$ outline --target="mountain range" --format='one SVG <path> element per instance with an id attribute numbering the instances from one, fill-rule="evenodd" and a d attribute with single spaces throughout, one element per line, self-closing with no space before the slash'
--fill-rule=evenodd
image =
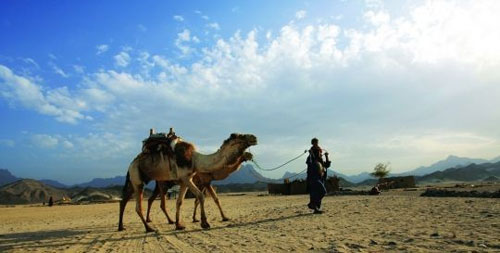
<path id="1" fill-rule="evenodd" d="M 121 194 L 121 187 L 120 182 L 124 182 L 124 177 L 118 177 L 103 179 L 94 179 L 89 182 L 78 185 L 67 188 L 59 188 L 48 185 L 58 181 L 48 180 L 39 181 L 30 179 L 23 179 L 12 182 L 0 187 L 0 204 L 16 204 L 39 203 L 46 201 L 52 195 L 57 201 L 64 196 L 69 196 L 75 201 L 107 201 L 119 199 Z M 415 177 L 418 183 L 428 183 L 458 181 L 466 182 L 469 181 L 499 181 L 500 175 L 500 161 L 494 163 L 490 162 L 478 164 L 473 163 L 465 166 L 457 167 L 452 167 L 442 171 L 435 171 L 426 175 Z M 250 165 L 245 165 L 238 171 L 233 173 L 230 177 L 217 183 L 218 192 L 266 190 L 268 182 L 282 182 L 282 180 L 275 180 L 266 178 L 261 175 Z M 371 178 L 356 184 L 350 182 L 339 176 L 341 187 L 350 187 L 358 185 L 374 185 L 378 180 Z M 0 170 L 2 182 L 10 181 L 19 179 L 6 170 Z M 300 179 L 306 178 L 304 174 L 286 173 L 284 178 L 295 176 Z M 329 170 L 329 175 L 337 175 L 339 174 Z M 94 184 L 101 187 L 89 187 Z"/>
<path id="2" fill-rule="evenodd" d="M 256 171 L 252 165 L 247 164 L 242 166 L 239 170 L 233 173 L 227 178 L 223 180 L 214 182 L 215 185 L 238 184 L 252 184 L 258 182 L 282 182 L 281 178 L 279 180 L 263 177 L 260 173 Z M 117 176 L 110 178 L 95 178 L 90 181 L 73 185 L 67 185 L 54 180 L 46 179 L 38 180 L 38 181 L 50 186 L 62 189 L 75 187 L 84 188 L 88 187 L 101 188 L 124 185 L 125 180 L 125 176 Z M 0 169 L 0 186 L 4 185 L 23 179 L 15 176 L 5 169 Z M 151 183 L 146 187 L 151 188 L 155 185 Z"/>
<path id="3" fill-rule="evenodd" d="M 20 178 L 15 177 L 17 176 L 12 175 L 10 171 L 6 169 L 0 169 L 0 186 L 3 185 L 8 184 L 15 181 L 19 180 Z"/>
<path id="4" fill-rule="evenodd" d="M 459 168 L 468 166 L 471 164 L 494 163 L 500 161 L 500 156 L 491 160 L 468 158 L 450 155 L 445 159 L 437 162 L 428 166 L 422 166 L 404 173 L 392 173 L 388 176 L 399 176 L 414 175 L 418 177 L 451 168 Z M 213 182 L 217 185 L 236 184 L 252 184 L 258 182 L 282 182 L 285 178 L 302 179 L 306 177 L 305 173 L 296 177 L 297 173 L 286 171 L 280 179 L 273 179 L 262 176 L 251 164 L 245 164 L 237 171 L 233 173 L 227 178 L 223 180 Z M 59 182 L 55 180 L 43 179 L 39 181 L 47 185 L 58 188 L 81 187 L 81 188 L 90 187 L 100 188 L 121 185 L 125 182 L 125 176 L 116 176 L 111 178 L 95 178 L 90 181 L 70 186 Z M 347 175 L 340 173 L 336 170 L 328 169 L 328 175 L 335 175 L 348 181 L 354 183 L 359 183 L 373 178 L 367 171 L 356 175 Z M 0 169 L 0 186 L 22 179 L 13 175 L 6 169 Z M 149 184 L 148 187 L 151 188 L 153 184 Z"/>
<path id="5" fill-rule="evenodd" d="M 457 168 L 467 166 L 471 164 L 478 164 L 490 162 L 491 163 L 495 163 L 500 161 L 500 156 L 497 157 L 491 160 L 472 158 L 461 157 L 450 155 L 445 159 L 439 161 L 428 166 L 422 166 L 412 170 L 406 172 L 400 173 L 390 173 L 389 176 L 407 176 L 411 175 L 416 176 L 423 176 L 434 172 L 441 171 L 451 168 Z M 363 172 L 357 175 L 345 176 L 344 178 L 354 183 L 359 183 L 366 180 L 373 178 L 369 172 Z"/>
<path id="6" fill-rule="evenodd" d="M 493 179 L 500 177 L 500 161 L 495 163 L 490 163 L 490 162 L 478 164 L 473 163 L 466 166 L 447 169 L 443 171 L 436 171 L 432 173 L 422 176 L 415 177 L 418 182 L 431 182 L 454 181 L 487 181 Z"/>
<path id="7" fill-rule="evenodd" d="M 64 190 L 52 187 L 41 182 L 36 180 L 28 179 L 22 179 L 8 184 L 0 188 L 0 204 L 18 204 L 37 203 L 46 202 L 51 196 L 55 199 L 62 199 L 66 195 Z"/>
<path id="8" fill-rule="evenodd" d="M 237 171 L 233 173 L 227 178 L 223 180 L 218 181 L 214 181 L 215 186 L 216 185 L 237 184 L 252 184 L 258 182 L 282 182 L 282 181 L 278 179 L 279 180 L 268 178 L 263 176 L 257 171 L 254 168 L 251 164 L 245 164 Z"/>

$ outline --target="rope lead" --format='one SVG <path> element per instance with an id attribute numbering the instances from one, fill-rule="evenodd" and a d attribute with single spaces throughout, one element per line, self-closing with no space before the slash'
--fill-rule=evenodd
<path id="1" fill-rule="evenodd" d="M 251 162 L 255 164 L 258 169 L 264 171 L 273 171 L 278 169 L 296 160 L 301 157 L 309 151 L 305 150 L 303 153 L 292 159 L 278 166 L 273 168 L 267 169 L 262 168 L 256 161 L 256 160 L 252 158 L 251 161 Z"/>

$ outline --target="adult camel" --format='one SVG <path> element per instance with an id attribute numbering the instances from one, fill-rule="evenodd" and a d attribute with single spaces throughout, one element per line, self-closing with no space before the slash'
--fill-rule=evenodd
<path id="1" fill-rule="evenodd" d="M 136 211 L 144 225 L 147 233 L 155 230 L 149 226 L 143 215 L 142 208 L 143 190 L 144 184 L 151 180 L 160 181 L 177 181 L 180 186 L 179 194 L 176 204 L 176 220 L 175 224 L 177 231 L 185 228 L 180 218 L 181 207 L 188 187 L 199 201 L 201 210 L 201 228 L 208 228 L 211 226 L 207 222 L 204 205 L 204 197 L 202 193 L 193 182 L 193 177 L 198 173 L 212 173 L 217 174 L 236 163 L 248 147 L 257 144 L 257 139 L 254 135 L 248 134 L 239 134 L 233 133 L 222 145 L 215 153 L 208 155 L 202 154 L 197 152 L 193 144 L 186 142 L 179 138 L 173 140 L 171 146 L 175 156 L 171 157 L 161 152 L 155 153 L 147 153 L 141 152 L 132 162 L 129 167 L 125 184 L 123 188 L 123 195 L 120 203 L 119 222 L 118 231 L 124 230 L 123 221 L 123 212 L 128 201 L 135 191 L 136 201 Z"/>
<path id="2" fill-rule="evenodd" d="M 223 170 L 212 173 L 199 173 L 194 176 L 193 181 L 194 183 L 202 193 L 208 192 L 211 196 L 215 203 L 218 207 L 222 217 L 222 221 L 228 221 L 229 219 L 224 213 L 217 195 L 211 183 L 214 180 L 222 180 L 226 178 L 233 172 L 238 170 L 243 162 L 247 161 L 252 159 L 252 154 L 248 152 L 244 152 L 236 161 L 234 164 L 225 166 Z M 164 182 L 160 181 L 156 181 L 156 185 L 154 190 L 151 196 L 148 200 L 148 205 L 146 217 L 146 222 L 151 222 L 150 215 L 151 206 L 156 198 L 160 195 L 161 202 L 160 207 L 167 219 L 170 224 L 174 223 L 168 214 L 165 205 L 165 194 L 167 190 L 176 184 L 175 181 L 170 181 Z M 193 213 L 193 222 L 199 222 L 196 217 L 197 209 L 199 202 L 196 198 Z"/>

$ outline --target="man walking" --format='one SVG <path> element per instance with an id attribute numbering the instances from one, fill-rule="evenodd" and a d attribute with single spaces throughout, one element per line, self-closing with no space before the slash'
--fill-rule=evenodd
<path id="1" fill-rule="evenodd" d="M 309 155 L 306 161 L 307 167 L 307 180 L 310 197 L 310 201 L 308 207 L 313 210 L 315 214 L 320 214 L 324 212 L 321 209 L 321 203 L 322 199 L 326 194 L 326 189 L 324 185 L 323 178 L 326 172 L 326 168 L 329 167 L 329 161 L 325 162 L 322 157 L 322 150 L 319 145 L 319 141 L 317 138 L 313 138 L 311 141 L 312 146 L 309 151 Z M 326 157 L 329 153 L 325 153 Z"/>

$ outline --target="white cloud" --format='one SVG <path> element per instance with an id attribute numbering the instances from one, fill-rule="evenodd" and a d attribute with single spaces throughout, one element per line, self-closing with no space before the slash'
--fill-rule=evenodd
<path id="1" fill-rule="evenodd" d="M 178 40 L 182 42 L 186 41 L 190 41 L 191 37 L 190 36 L 190 31 L 188 29 L 184 29 L 181 33 L 178 33 Z"/>
<path id="2" fill-rule="evenodd" d="M 272 33 L 269 29 L 266 33 L 266 39 L 270 40 L 272 36 Z"/>
<path id="3" fill-rule="evenodd" d="M 66 73 L 59 67 L 53 63 L 50 63 L 50 65 L 51 65 L 54 72 L 55 73 L 61 76 L 62 77 L 67 78 L 70 76 Z"/>
<path id="4" fill-rule="evenodd" d="M 300 10 L 295 13 L 295 18 L 298 20 L 304 19 L 306 16 L 307 12 L 304 10 Z"/>
<path id="5" fill-rule="evenodd" d="M 73 65 L 73 67 L 74 71 L 80 74 L 83 74 L 85 71 L 85 67 L 81 65 Z"/>
<path id="6" fill-rule="evenodd" d="M 67 140 L 64 140 L 62 143 L 63 147 L 69 149 L 73 148 L 74 146 L 75 145 L 71 142 Z"/>
<path id="7" fill-rule="evenodd" d="M 186 29 L 185 28 L 182 32 L 177 34 L 177 38 L 175 42 L 176 47 L 181 50 L 182 54 L 182 56 L 187 56 L 192 53 L 193 49 L 186 43 L 188 42 L 192 41 L 191 40 L 190 30 Z M 197 37 L 196 39 L 198 41 L 199 41 Z"/>
<path id="8" fill-rule="evenodd" d="M 0 139 L 0 145 L 3 146 L 9 147 L 13 147 L 15 146 L 15 142 L 14 140 L 6 139 Z"/>
<path id="9" fill-rule="evenodd" d="M 208 27 L 215 30 L 220 30 L 220 26 L 219 25 L 217 22 L 215 22 L 207 24 Z"/>
<path id="10" fill-rule="evenodd" d="M 124 51 L 123 51 L 118 54 L 114 56 L 115 64 L 118 66 L 123 67 L 127 67 L 130 63 L 131 58 L 130 57 L 128 53 Z"/>
<path id="11" fill-rule="evenodd" d="M 209 16 L 203 15 L 200 17 L 205 20 L 209 20 L 211 18 L 207 17 Z"/>
<path id="12" fill-rule="evenodd" d="M 388 24 L 390 20 L 390 16 L 387 12 L 383 11 L 380 11 L 376 12 L 369 10 L 371 11 L 368 11 L 364 14 L 365 18 L 371 22 L 371 24 L 375 25 L 376 26 L 380 26 L 386 24 Z"/>
<path id="13" fill-rule="evenodd" d="M 57 146 L 59 142 L 58 139 L 53 137 L 49 135 L 43 134 L 36 134 L 32 136 L 32 142 L 39 147 L 46 148 L 53 148 Z"/>
<path id="14" fill-rule="evenodd" d="M 177 15 L 175 15 L 174 14 L 173 19 L 180 22 L 183 22 L 184 20 L 183 16 Z"/>
<path id="15" fill-rule="evenodd" d="M 97 52 L 96 54 L 99 55 L 104 53 L 108 51 L 109 49 L 109 45 L 105 44 L 103 44 L 96 46 Z"/>
<path id="16" fill-rule="evenodd" d="M 383 1 L 381 0 L 365 0 L 365 5 L 369 8 L 375 9 L 380 8 L 384 7 L 383 6 Z"/>
<path id="17" fill-rule="evenodd" d="M 7 66 L 0 65 L 0 95 L 12 103 L 19 103 L 26 107 L 34 110 L 42 114 L 53 116 L 59 121 L 69 123 L 76 123 L 78 120 L 86 118 L 78 111 L 73 109 L 60 107 L 56 104 L 49 102 L 47 98 L 44 94 L 42 87 L 31 80 L 25 77 L 14 74 Z M 57 102 L 53 98 L 52 101 Z M 69 94 L 65 95 L 69 97 Z"/>
<path id="18" fill-rule="evenodd" d="M 31 58 L 24 58 L 23 61 L 32 65 L 36 68 L 38 69 L 40 68 L 38 64 L 37 65 L 36 61 Z"/>

